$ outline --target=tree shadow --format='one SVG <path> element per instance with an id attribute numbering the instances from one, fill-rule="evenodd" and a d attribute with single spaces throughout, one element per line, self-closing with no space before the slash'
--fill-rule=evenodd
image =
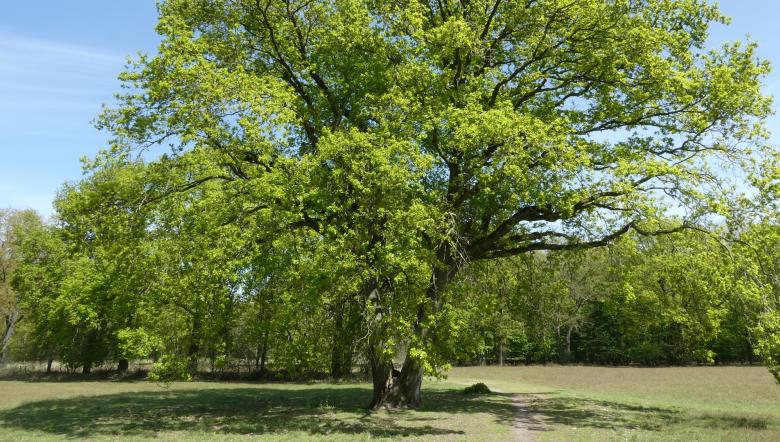
<path id="1" fill-rule="evenodd" d="M 415 410 L 392 410 L 375 413 L 368 412 L 365 407 L 371 392 L 368 387 L 355 385 L 286 385 L 171 390 L 152 392 L 132 392 L 29 402 L 12 409 L 0 411 L 0 426 L 31 431 L 38 431 L 70 438 L 90 438 L 104 436 L 132 436 L 151 437 L 164 432 L 195 432 L 236 435 L 305 433 L 320 438 L 330 435 L 352 435 L 356 438 L 404 438 L 425 436 L 439 438 L 473 436 L 464 425 L 452 427 L 452 416 L 478 414 L 491 417 L 497 424 L 533 432 L 545 431 L 556 425 L 616 430 L 633 429 L 649 431 L 662 431 L 671 425 L 682 424 L 712 429 L 737 429 L 766 430 L 770 419 L 724 413 L 694 414 L 679 409 L 652 407 L 547 394 L 533 395 L 497 394 L 481 396 L 466 396 L 459 390 L 426 390 L 423 406 Z"/>
<path id="2" fill-rule="evenodd" d="M 440 391 L 426 392 L 426 404 L 418 410 L 395 410 L 379 413 L 367 413 L 365 406 L 371 391 L 364 387 L 321 388 L 257 388 L 206 389 L 151 392 L 137 392 L 30 402 L 0 413 L 0 425 L 31 431 L 39 431 L 71 438 L 88 438 L 100 436 L 150 436 L 163 432 L 190 431 L 229 434 L 274 434 L 300 431 L 315 436 L 335 434 L 359 434 L 372 437 L 397 437 L 464 435 L 464 431 L 448 428 L 437 413 L 484 413 L 494 416 L 498 422 L 512 423 L 515 407 L 500 398 L 469 398 L 455 391 Z"/>
<path id="3" fill-rule="evenodd" d="M 15 381 L 37 383 L 55 382 L 59 383 L 94 382 L 134 382 L 145 381 L 149 372 L 142 370 L 138 370 L 123 372 L 118 372 L 115 370 L 96 370 L 91 373 L 85 374 L 78 372 L 53 371 L 49 373 L 32 371 L 33 372 L 19 371 L 0 371 L 0 381 Z"/>

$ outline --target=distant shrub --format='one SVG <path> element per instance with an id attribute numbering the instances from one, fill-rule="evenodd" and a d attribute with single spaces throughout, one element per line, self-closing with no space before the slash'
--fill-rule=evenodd
<path id="1" fill-rule="evenodd" d="M 192 377 L 188 370 L 188 361 L 183 358 L 179 358 L 175 356 L 163 355 L 159 361 L 155 363 L 148 377 L 151 380 L 160 382 L 185 381 L 190 381 Z"/>
<path id="2" fill-rule="evenodd" d="M 477 383 L 473 385 L 465 388 L 463 393 L 469 395 L 479 395 L 490 394 L 493 392 L 483 383 Z"/>
<path id="3" fill-rule="evenodd" d="M 780 384 L 780 365 L 769 365 L 769 370 L 773 375 L 778 384 Z"/>

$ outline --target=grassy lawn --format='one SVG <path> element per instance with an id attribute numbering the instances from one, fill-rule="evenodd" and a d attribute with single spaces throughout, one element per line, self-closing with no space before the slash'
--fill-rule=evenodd
<path id="1" fill-rule="evenodd" d="M 388 440 L 392 439 L 449 440 L 513 440 L 524 438 L 539 440 L 780 440 L 780 389 L 762 367 L 680 368 L 547 367 L 479 367 L 454 369 L 446 381 L 426 381 L 425 406 L 418 410 L 383 411 L 369 414 L 363 409 L 371 394 L 368 384 L 320 384 L 175 383 L 167 387 L 149 382 L 0 382 L 0 440 L 129 440 L 155 437 L 162 440 L 242 440 L 256 438 L 276 440 Z M 460 393 L 463 387 L 480 380 L 501 394 L 468 398 Z"/>
<path id="2" fill-rule="evenodd" d="M 371 397 L 368 384 L 309 384 L 176 383 L 166 387 L 150 382 L 67 382 L 63 383 L 0 381 L 0 441 L 59 440 L 65 438 L 96 440 L 130 440 L 154 437 L 164 440 L 242 440 L 259 437 L 275 440 L 322 440 L 389 440 L 419 438 L 426 440 L 461 440 L 483 436 L 493 440 L 507 440 L 511 429 L 500 422 L 511 422 L 516 412 L 511 400 L 505 396 L 470 398 L 439 385 L 427 390 L 426 403 L 422 409 L 367 413 L 365 406 Z"/>
<path id="3" fill-rule="evenodd" d="M 449 382 L 458 382 L 464 385 L 481 380 L 496 390 L 519 393 L 529 411 L 529 419 L 539 431 L 533 431 L 536 441 L 557 441 L 649 440 L 658 441 L 780 441 L 780 389 L 764 367 L 700 367 L 644 368 L 534 366 L 530 367 L 487 367 L 457 368 L 452 371 Z"/>

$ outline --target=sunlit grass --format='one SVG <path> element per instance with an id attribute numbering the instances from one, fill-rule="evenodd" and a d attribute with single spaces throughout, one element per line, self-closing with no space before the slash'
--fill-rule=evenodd
<path id="1" fill-rule="evenodd" d="M 534 417 L 544 424 L 546 431 L 538 432 L 537 440 L 581 440 L 588 441 L 611 440 L 736 440 L 780 441 L 780 389 L 764 367 L 683 367 L 655 368 L 530 366 L 526 367 L 478 367 L 456 368 L 451 373 L 449 382 L 469 383 L 476 379 L 486 382 L 491 388 L 523 394 Z"/>

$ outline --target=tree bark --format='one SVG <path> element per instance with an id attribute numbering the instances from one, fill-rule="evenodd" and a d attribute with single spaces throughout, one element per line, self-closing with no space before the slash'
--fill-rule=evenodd
<path id="1" fill-rule="evenodd" d="M 262 342 L 258 344 L 255 357 L 255 372 L 264 373 L 266 369 L 266 364 L 269 338 L 271 327 L 271 315 L 268 311 L 267 304 L 263 303 L 262 308 L 259 313 L 259 319 L 264 325 L 262 338 Z"/>
<path id="2" fill-rule="evenodd" d="M 422 368 L 417 361 L 407 357 L 401 371 L 395 370 L 393 362 L 383 360 L 374 350 L 371 360 L 371 364 L 373 387 L 373 394 L 370 409 L 389 408 L 417 408 L 422 404 L 421 387 L 424 373 Z"/>
<path id="3" fill-rule="evenodd" d="M 0 343 L 0 363 L 7 361 L 9 355 L 11 338 L 13 337 L 17 323 L 21 320 L 21 316 L 18 310 L 13 310 L 5 316 L 5 321 L 6 325 L 2 340 Z"/>
<path id="4" fill-rule="evenodd" d="M 118 362 L 117 370 L 121 373 L 127 372 L 129 368 L 129 361 L 126 359 L 120 359 Z"/>
<path id="5" fill-rule="evenodd" d="M 367 350 L 367 356 L 370 366 L 373 388 L 372 398 L 369 409 L 379 409 L 386 404 L 393 389 L 393 381 L 394 367 L 391 361 L 385 359 L 382 344 L 382 338 L 384 327 L 382 322 L 384 313 L 378 288 L 377 280 L 370 280 L 361 291 L 366 305 L 371 305 L 374 311 L 369 328 L 369 342 Z"/>
<path id="6" fill-rule="evenodd" d="M 413 408 L 419 407 L 422 402 L 421 389 L 424 371 L 418 361 L 407 356 L 403 367 L 397 381 L 401 400 L 403 405 Z"/>
<path id="7" fill-rule="evenodd" d="M 331 357 L 331 376 L 334 378 L 341 378 L 349 375 L 352 373 L 355 343 L 361 318 L 361 310 L 353 298 L 343 300 L 334 308 L 334 332 L 332 340 Z"/>
<path id="8" fill-rule="evenodd" d="M 200 317 L 196 314 L 193 318 L 192 328 L 190 338 L 190 343 L 187 354 L 188 358 L 188 370 L 190 374 L 194 374 L 198 372 L 199 364 L 200 342 L 201 324 Z"/>
<path id="9" fill-rule="evenodd" d="M 376 409 L 381 407 L 396 408 L 415 408 L 420 406 L 422 402 L 421 387 L 424 374 L 424 369 L 418 360 L 409 356 L 411 349 L 409 347 L 402 369 L 397 377 L 392 377 L 393 369 L 392 364 L 377 358 L 377 362 L 372 359 L 372 371 L 374 390 L 371 408 Z M 427 299 L 425 303 L 419 306 L 413 333 L 423 341 L 430 338 L 431 330 L 424 324 L 424 320 L 429 313 L 438 313 L 441 308 L 441 294 L 460 268 L 451 255 L 448 243 L 443 243 L 437 249 L 437 257 L 441 265 L 434 268 L 429 285 L 426 291 Z M 377 348 L 372 345 L 372 358 L 378 356 Z M 377 316 L 381 317 L 381 309 Z"/>
<path id="10" fill-rule="evenodd" d="M 395 369 L 392 360 L 388 360 L 384 348 L 385 329 L 383 325 L 384 312 L 379 291 L 378 283 L 374 280 L 368 283 L 364 289 L 364 300 L 374 307 L 374 313 L 369 330 L 368 359 L 370 364 L 373 387 L 373 394 L 369 408 L 376 410 L 380 408 L 393 408 L 416 407 L 420 405 L 420 389 L 422 378 L 422 369 L 408 356 L 400 373 Z"/>
<path id="11" fill-rule="evenodd" d="M 82 374 L 90 374 L 92 370 L 94 362 L 95 350 L 95 345 L 97 341 L 97 331 L 93 330 L 88 330 L 82 349 L 82 353 L 81 357 L 82 361 Z"/>
<path id="12" fill-rule="evenodd" d="M 266 366 L 268 347 L 268 342 L 269 338 L 270 330 L 266 329 L 263 340 L 261 353 L 260 356 L 260 360 L 259 371 L 262 373 L 266 371 Z"/>
<path id="13" fill-rule="evenodd" d="M 498 341 L 498 365 L 503 367 L 504 363 L 504 338 L 499 336 Z"/>
<path id="14" fill-rule="evenodd" d="M 334 378 L 341 378 L 344 374 L 343 353 L 344 349 L 343 336 L 345 332 L 343 329 L 344 327 L 344 300 L 335 306 L 334 311 L 334 331 L 332 340 L 331 355 L 331 376 Z"/>
<path id="15" fill-rule="evenodd" d="M 368 408 L 375 409 L 381 408 L 387 401 L 393 387 L 393 366 L 391 362 L 384 361 L 381 357 L 376 354 L 376 351 L 371 351 L 370 360 L 373 389 L 373 393 L 371 402 Z"/>

